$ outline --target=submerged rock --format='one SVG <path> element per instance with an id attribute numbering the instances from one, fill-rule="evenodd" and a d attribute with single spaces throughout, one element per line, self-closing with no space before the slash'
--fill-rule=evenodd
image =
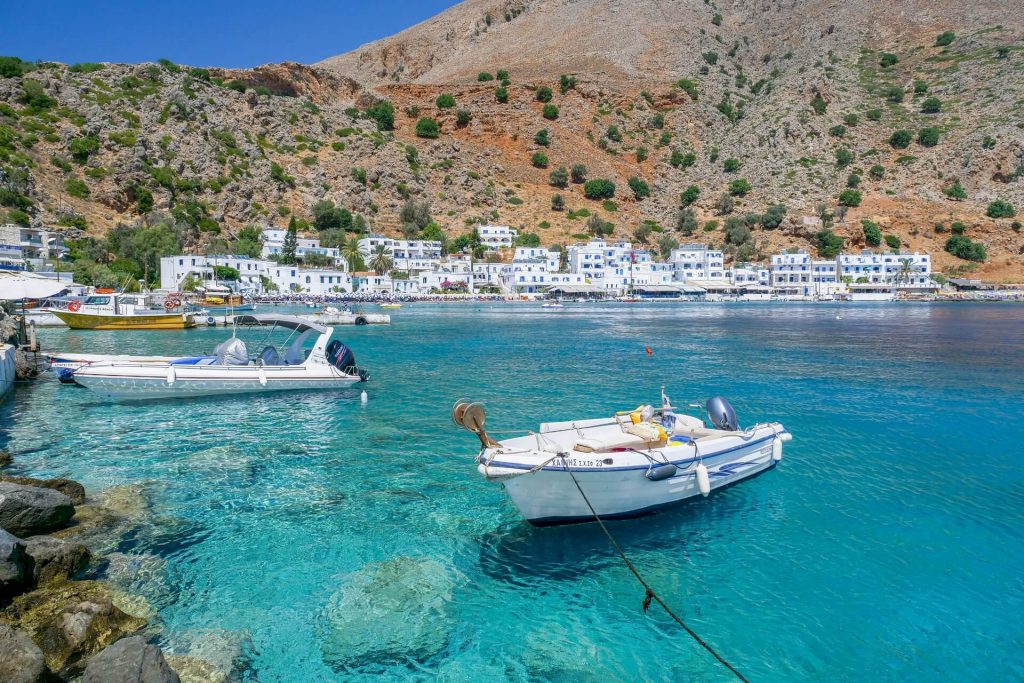
<path id="1" fill-rule="evenodd" d="M 7 683 L 42 683 L 48 679 L 43 653 L 27 634 L 16 630 L 0 622 L 0 681 Z"/>
<path id="2" fill-rule="evenodd" d="M 0 528 L 0 604 L 8 598 L 21 592 L 31 579 L 31 561 L 27 553 L 25 542 Z"/>
<path id="3" fill-rule="evenodd" d="M 52 534 L 56 538 L 69 539 L 73 538 L 96 550 L 102 548 L 105 542 L 123 535 L 131 526 L 130 520 L 122 514 L 101 506 L 86 504 L 76 508 L 74 517 L 66 528 L 57 531 Z"/>
<path id="4" fill-rule="evenodd" d="M 142 637 L 136 636 L 122 639 L 110 645 L 90 660 L 83 676 L 82 683 L 179 683 L 180 679 L 167 663 L 160 648 L 147 643 Z"/>
<path id="5" fill-rule="evenodd" d="M 166 659 L 171 668 L 178 674 L 181 683 L 228 683 L 230 674 L 223 671 L 214 664 L 205 660 L 190 656 L 168 655 Z"/>
<path id="6" fill-rule="evenodd" d="M 14 476 L 0 476 L 0 482 L 5 482 L 55 490 L 68 496 L 74 505 L 79 505 L 85 503 L 85 489 L 80 483 L 66 478 L 38 479 L 26 477 Z"/>
<path id="7" fill-rule="evenodd" d="M 385 665 L 414 659 L 422 661 L 438 654 L 448 643 L 448 634 L 445 612 L 457 583 L 453 573 L 434 560 L 402 556 L 379 563 L 372 564 L 349 576 L 345 585 L 328 601 L 318 626 L 325 663 L 339 671 L 370 664 Z"/>
<path id="8" fill-rule="evenodd" d="M 55 490 L 4 482 L 0 482 L 0 527 L 18 536 L 44 533 L 62 528 L 75 513 L 75 509 L 69 497 Z"/>
<path id="9" fill-rule="evenodd" d="M 81 672 L 88 658 L 122 637 L 134 633 L 145 626 L 147 620 L 128 615 L 113 605 L 110 592 L 104 585 L 94 581 L 74 581 L 53 583 L 18 597 L 3 612 L 4 619 L 13 626 L 27 632 L 43 650 L 46 663 L 50 670 L 62 677 L 69 678 Z"/>
<path id="10" fill-rule="evenodd" d="M 214 629 L 197 629 L 172 634 L 165 645 L 168 661 L 179 675 L 183 683 L 222 683 L 239 680 L 250 665 L 251 640 L 246 632 Z"/>
<path id="11" fill-rule="evenodd" d="M 34 564 L 33 569 L 33 578 L 37 585 L 41 585 L 57 580 L 65 580 L 84 568 L 88 563 L 91 556 L 87 548 L 80 543 L 47 536 L 34 536 L 25 539 L 26 549 Z"/>
<path id="12" fill-rule="evenodd" d="M 10 453 L 4 450 L 0 449 L 0 467 L 6 466 L 11 463 L 13 459 Z"/>

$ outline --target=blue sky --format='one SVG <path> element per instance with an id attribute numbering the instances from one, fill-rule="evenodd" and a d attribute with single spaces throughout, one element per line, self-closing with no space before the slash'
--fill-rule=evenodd
<path id="1" fill-rule="evenodd" d="M 396 33 L 455 4 L 455 0 L 414 0 L 314 2 L 310 0 L 223 2 L 215 0 L 175 0 L 160 2 L 113 0 L 0 0 L 0 55 L 11 55 L 33 61 L 42 59 L 70 63 L 90 61 L 142 62 L 164 57 L 175 62 L 197 66 L 247 67 L 286 60 L 309 63 L 353 49 L 364 43 Z"/>

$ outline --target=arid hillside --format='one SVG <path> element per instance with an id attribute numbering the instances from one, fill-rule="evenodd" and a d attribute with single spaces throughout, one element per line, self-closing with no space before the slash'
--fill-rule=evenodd
<path id="1" fill-rule="evenodd" d="M 879 2 L 672 2 L 653 0 L 545 0 L 510 2 L 470 0 L 401 33 L 311 67 L 284 63 L 241 72 L 170 65 L 23 65 L 0 76 L 0 158 L 3 210 L 34 223 L 60 222 L 96 234 L 122 223 L 152 222 L 171 214 L 190 249 L 217 248 L 245 224 L 285 223 L 293 216 L 311 220 L 313 204 L 326 199 L 361 217 L 373 229 L 416 234 L 398 215 L 407 200 L 429 203 L 432 217 L 451 238 L 483 221 L 509 224 L 552 244 L 603 231 L 659 243 L 700 240 L 724 246 L 739 258 L 762 256 L 782 247 L 817 247 L 819 226 L 803 225 L 800 216 L 821 216 L 848 248 L 871 245 L 862 221 L 877 225 L 886 245 L 933 252 L 942 270 L 1024 281 L 1024 78 L 1024 26 L 1015 2 Z M 984 263 L 945 253 L 947 239 L 960 232 L 987 250 Z"/>

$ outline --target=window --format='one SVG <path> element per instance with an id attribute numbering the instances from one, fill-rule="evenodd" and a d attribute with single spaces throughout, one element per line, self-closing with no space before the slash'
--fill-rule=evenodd
<path id="1" fill-rule="evenodd" d="M 109 305 L 111 298 L 107 296 L 93 296 L 87 298 L 84 303 L 86 305 Z"/>

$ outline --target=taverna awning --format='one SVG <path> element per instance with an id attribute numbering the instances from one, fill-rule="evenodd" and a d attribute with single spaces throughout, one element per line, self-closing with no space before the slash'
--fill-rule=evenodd
<path id="1" fill-rule="evenodd" d="M 667 293 L 674 294 L 703 294 L 705 290 L 699 287 L 688 285 L 651 284 L 645 285 L 637 285 L 633 288 L 635 292 L 656 294 L 663 294 Z"/>
<path id="2" fill-rule="evenodd" d="M 576 294 L 591 294 L 604 293 L 605 290 L 595 285 L 589 284 L 561 284 L 557 285 L 553 285 L 547 289 L 547 293 Z"/>

